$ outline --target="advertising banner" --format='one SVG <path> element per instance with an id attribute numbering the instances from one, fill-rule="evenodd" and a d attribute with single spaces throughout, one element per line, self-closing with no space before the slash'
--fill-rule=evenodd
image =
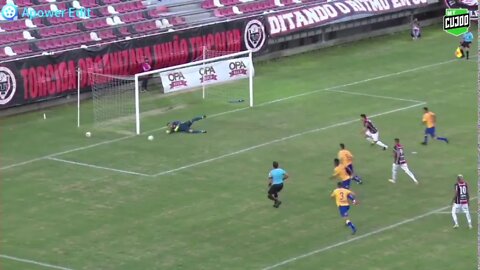
<path id="1" fill-rule="evenodd" d="M 389 13 L 405 9 L 411 9 L 428 5 L 427 0 L 336 0 L 338 1 L 325 2 L 315 5 L 273 14 L 267 16 L 268 31 L 271 37 L 286 35 L 298 31 L 321 26 L 333 22 L 350 17 L 362 15 L 377 15 L 385 13 Z"/>
<path id="2" fill-rule="evenodd" d="M 251 62 L 249 57 L 244 57 L 203 64 L 195 66 L 172 70 L 160 73 L 165 94 L 166 93 L 174 92 L 202 86 L 205 85 L 218 83 L 241 79 L 248 78 L 250 70 Z"/>

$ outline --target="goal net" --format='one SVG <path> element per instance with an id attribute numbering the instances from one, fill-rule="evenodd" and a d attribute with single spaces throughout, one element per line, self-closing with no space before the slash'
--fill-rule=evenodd
<path id="1" fill-rule="evenodd" d="M 105 74 L 90 73 L 89 76 L 91 81 L 92 89 L 93 113 L 93 120 L 95 125 L 103 125 L 107 126 L 115 122 L 134 121 L 135 109 L 135 78 L 132 76 L 117 76 Z"/>
<path id="2" fill-rule="evenodd" d="M 158 116 L 186 106 L 201 106 L 202 110 L 217 109 L 224 109 L 232 103 L 238 104 L 238 106 L 253 106 L 253 79 L 254 71 L 251 52 L 247 51 L 236 53 L 209 51 L 204 50 L 200 60 L 181 65 L 139 73 L 133 76 L 119 76 L 86 71 L 92 91 L 93 125 L 102 128 L 107 128 L 107 131 L 141 133 L 140 125 L 142 117 L 147 125 L 155 125 L 158 129 Z M 78 86 L 78 126 L 80 126 L 80 86 Z M 145 121 L 154 117 L 155 121 Z"/>
<path id="3" fill-rule="evenodd" d="M 222 86 L 222 84 L 214 84 L 206 83 L 202 84 L 202 98 L 204 99 L 208 97 L 209 100 L 215 99 L 221 102 L 236 103 L 240 103 L 249 101 L 249 92 L 244 90 L 249 88 L 248 84 L 248 80 L 238 80 L 234 83 L 230 82 L 228 86 Z M 204 47 L 201 56 L 194 61 L 199 61 L 206 60 L 219 57 L 231 55 L 235 55 L 235 52 L 227 51 L 223 51 L 211 50 Z M 243 74 L 235 74 L 238 76 Z M 208 74 L 207 77 L 208 80 Z"/>

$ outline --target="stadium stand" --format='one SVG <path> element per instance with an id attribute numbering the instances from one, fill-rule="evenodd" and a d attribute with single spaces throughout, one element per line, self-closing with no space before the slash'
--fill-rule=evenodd
<path id="1" fill-rule="evenodd" d="M 289 8 L 295 5 L 304 5 L 310 2 L 322 2 L 326 0 L 227 0 L 165 0 L 161 1 L 151 0 L 142 1 L 138 0 L 15 0 L 0 0 L 0 5 L 13 3 L 20 7 L 20 14 L 24 8 L 36 10 L 47 10 L 52 11 L 73 9 L 77 10 L 90 9 L 90 17 L 73 16 L 42 18 L 20 18 L 9 22 L 0 16 L 0 54 L 2 58 L 26 56 L 34 54 L 44 54 L 67 49 L 98 44 L 110 41 L 126 39 L 133 37 L 163 32 L 172 29 L 180 29 L 184 27 L 228 19 L 237 16 L 253 15 L 280 9 Z"/>

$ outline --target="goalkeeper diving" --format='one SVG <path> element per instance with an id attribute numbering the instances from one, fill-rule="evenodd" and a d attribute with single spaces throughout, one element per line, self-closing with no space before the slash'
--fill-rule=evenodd
<path id="1" fill-rule="evenodd" d="M 166 132 L 167 134 L 183 132 L 186 133 L 193 133 L 191 134 L 198 133 L 207 133 L 207 131 L 205 130 L 196 130 L 192 129 L 192 126 L 194 122 L 201 120 L 206 118 L 206 115 L 202 115 L 204 116 L 195 117 L 192 119 L 184 122 L 176 120 L 176 121 L 171 122 L 167 123 L 167 128 Z"/>

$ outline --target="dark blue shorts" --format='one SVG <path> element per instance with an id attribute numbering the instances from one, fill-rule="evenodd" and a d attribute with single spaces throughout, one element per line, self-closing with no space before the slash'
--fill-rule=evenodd
<path id="1" fill-rule="evenodd" d="M 352 176 L 353 172 L 354 172 L 353 168 L 353 164 L 350 164 L 345 168 L 348 175 Z"/>
<path id="2" fill-rule="evenodd" d="M 431 127 L 433 128 L 426 128 L 425 131 L 425 135 L 430 135 L 431 137 L 435 137 L 435 127 Z"/>
<path id="3" fill-rule="evenodd" d="M 348 217 L 348 213 L 350 206 L 340 206 L 338 207 L 339 211 L 341 217 Z"/>
<path id="4" fill-rule="evenodd" d="M 346 180 L 342 181 L 342 187 L 348 189 L 350 188 L 350 185 L 351 179 Z"/>

